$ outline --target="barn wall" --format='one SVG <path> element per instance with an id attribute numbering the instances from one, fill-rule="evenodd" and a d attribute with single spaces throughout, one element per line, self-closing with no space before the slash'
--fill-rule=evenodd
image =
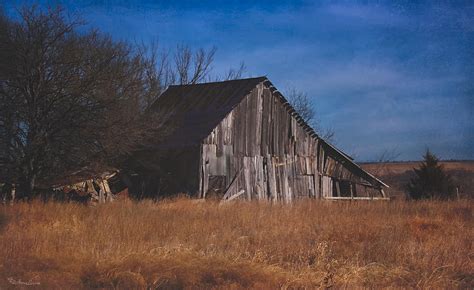
<path id="1" fill-rule="evenodd" d="M 298 116 L 292 113 L 290 108 L 272 89 L 261 83 L 244 98 L 219 124 L 203 141 L 201 147 L 200 178 L 200 193 L 202 197 L 217 196 L 227 198 L 240 194 L 250 200 L 259 200 L 264 199 L 288 201 L 302 197 L 313 197 L 318 198 L 354 194 L 355 190 L 351 192 L 353 185 L 368 183 L 353 173 L 333 151 L 321 140 L 312 136 L 298 121 Z"/>

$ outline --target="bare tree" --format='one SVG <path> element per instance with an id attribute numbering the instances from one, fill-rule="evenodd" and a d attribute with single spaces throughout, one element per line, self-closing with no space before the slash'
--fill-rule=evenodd
<path id="1" fill-rule="evenodd" d="M 292 105 L 293 107 L 305 121 L 307 123 L 311 125 L 316 125 L 317 122 L 315 117 L 316 113 L 306 93 L 302 91 L 300 91 L 295 88 L 290 88 L 287 93 L 288 100 Z"/>
<path id="2" fill-rule="evenodd" d="M 174 62 L 175 70 L 170 72 L 176 76 L 174 78 L 177 84 L 183 85 L 184 84 L 194 84 L 205 81 L 213 67 L 211 65 L 214 59 L 216 48 L 214 47 L 208 51 L 202 48 L 199 49 L 193 52 L 189 46 L 185 45 L 178 45 L 174 55 Z"/>
<path id="3" fill-rule="evenodd" d="M 377 165 L 375 169 L 372 173 L 376 176 L 380 176 L 384 174 L 388 167 L 388 163 L 395 161 L 401 154 L 397 148 L 393 148 L 391 149 L 386 149 L 377 157 L 376 161 Z"/>
<path id="4" fill-rule="evenodd" d="M 112 41 L 110 37 L 93 30 L 84 34 L 77 31 L 82 22 L 76 19 L 65 19 L 62 9 L 51 9 L 46 12 L 33 7 L 21 9 L 19 21 L 2 18 L 0 30 L 2 42 L 0 57 L 0 176 L 10 183 L 20 183 L 19 191 L 29 197 L 38 182 L 45 183 L 57 176 L 64 176 L 84 167 L 99 171 L 101 167 L 112 165 L 143 141 L 151 131 L 147 125 L 153 122 L 143 120 L 142 112 L 147 101 L 155 99 L 160 94 L 161 86 L 153 57 L 149 58 L 125 43 Z"/>
<path id="5" fill-rule="evenodd" d="M 172 51 L 164 49 L 160 49 L 157 42 L 152 42 L 149 44 L 142 43 L 137 45 L 137 50 L 139 54 L 151 60 L 150 63 L 156 66 L 154 79 L 159 81 L 160 91 L 162 92 L 170 85 L 182 85 L 195 84 L 210 81 L 219 81 L 237 79 L 241 78 L 246 69 L 245 65 L 242 61 L 237 69 L 231 68 L 224 75 L 219 76 L 212 75 L 214 57 L 217 50 L 214 46 L 208 50 L 201 48 L 195 50 L 186 45 L 179 45 Z M 149 100 L 149 105 L 155 100 Z"/>
<path id="6" fill-rule="evenodd" d="M 230 68 L 224 75 L 212 75 L 214 57 L 217 50 L 215 46 L 208 50 L 201 48 L 194 50 L 186 45 L 178 45 L 173 52 L 163 50 L 161 52 L 155 42 L 150 45 L 141 45 L 141 51 L 146 51 L 148 55 L 154 59 L 157 66 L 157 76 L 164 91 L 169 85 L 183 85 L 200 83 L 208 81 L 221 81 L 238 79 L 242 78 L 246 68 L 245 63 L 241 62 L 238 68 Z"/>
<path id="7" fill-rule="evenodd" d="M 319 119 L 317 117 L 316 111 L 313 106 L 308 96 L 305 92 L 299 90 L 293 87 L 291 87 L 286 93 L 288 100 L 293 107 L 305 121 L 307 123 L 324 139 L 330 142 L 334 142 L 334 130 L 330 128 L 325 129 L 321 127 Z"/>
<path id="8" fill-rule="evenodd" d="M 242 78 L 242 77 L 246 70 L 246 66 L 244 62 L 239 63 L 239 67 L 235 69 L 234 68 L 230 68 L 227 73 L 222 77 L 224 78 L 220 78 L 218 79 L 227 80 L 233 80 Z"/>

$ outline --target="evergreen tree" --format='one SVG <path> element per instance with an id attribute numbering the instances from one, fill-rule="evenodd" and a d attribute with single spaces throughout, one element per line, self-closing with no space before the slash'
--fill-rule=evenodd
<path id="1" fill-rule="evenodd" d="M 423 156 L 424 160 L 418 169 L 414 168 L 415 177 L 411 179 L 407 189 L 411 197 L 415 199 L 433 198 L 446 199 L 454 196 L 455 192 L 455 186 L 454 186 L 450 176 L 445 172 L 442 165 L 438 164 L 439 159 L 427 149 L 425 155 Z"/>

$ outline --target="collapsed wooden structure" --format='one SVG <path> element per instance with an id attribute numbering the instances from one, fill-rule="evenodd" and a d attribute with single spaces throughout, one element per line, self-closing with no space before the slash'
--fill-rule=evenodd
<path id="1" fill-rule="evenodd" d="M 67 201 L 72 200 L 87 203 L 102 203 L 109 202 L 114 200 L 118 192 L 111 189 L 110 181 L 118 178 L 117 176 L 119 172 L 116 169 L 111 171 L 104 172 L 101 174 L 82 174 L 72 175 L 62 180 L 58 180 L 56 184 L 46 186 L 37 190 L 37 194 L 45 200 L 54 199 L 52 200 Z M 16 193 L 17 191 L 16 184 L 0 184 L 0 202 L 4 204 L 7 203 L 14 203 L 17 198 Z"/>
<path id="2" fill-rule="evenodd" d="M 300 116 L 285 98 L 266 77 L 189 85 L 170 86 L 151 107 L 151 112 L 166 116 L 166 127 L 170 128 L 170 134 L 152 148 L 138 153 L 132 158 L 130 168 L 135 168 L 129 175 L 129 190 L 140 196 L 153 196 L 185 192 L 200 198 L 216 197 L 225 200 L 240 198 L 255 200 L 291 201 L 303 197 L 332 199 L 375 198 L 386 198 L 383 188 L 388 186 L 356 164 L 349 156 L 319 137 L 316 133 Z"/>
<path id="3" fill-rule="evenodd" d="M 53 191 L 59 191 L 67 193 L 75 192 L 76 196 L 83 196 L 87 197 L 87 201 L 91 202 L 95 202 L 102 203 L 109 202 L 114 200 L 114 194 L 110 187 L 109 180 L 117 175 L 118 171 L 114 171 L 110 172 L 105 172 L 102 174 L 93 178 L 84 179 L 78 182 L 66 185 L 53 186 Z"/>

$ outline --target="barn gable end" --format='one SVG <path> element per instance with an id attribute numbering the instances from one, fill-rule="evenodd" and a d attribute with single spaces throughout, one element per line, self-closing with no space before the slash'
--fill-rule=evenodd
<path id="1" fill-rule="evenodd" d="M 200 197 L 206 197 L 210 194 L 219 195 L 226 200 L 236 196 L 259 200 L 263 199 L 289 201 L 302 197 L 327 198 L 362 197 L 383 196 L 382 188 L 384 184 L 360 168 L 346 155 L 319 137 L 301 118 L 281 94 L 280 94 L 266 78 L 256 86 L 212 131 L 202 142 L 200 166 Z"/>

